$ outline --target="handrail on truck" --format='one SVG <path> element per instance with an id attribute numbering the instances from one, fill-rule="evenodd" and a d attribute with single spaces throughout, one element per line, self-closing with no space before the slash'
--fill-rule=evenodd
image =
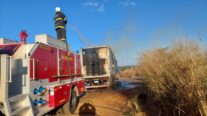
<path id="1" fill-rule="evenodd" d="M 32 60 L 32 73 L 33 71 L 32 79 L 35 80 L 35 67 L 36 69 L 35 64 L 35 59 L 34 58 L 30 59 Z"/>

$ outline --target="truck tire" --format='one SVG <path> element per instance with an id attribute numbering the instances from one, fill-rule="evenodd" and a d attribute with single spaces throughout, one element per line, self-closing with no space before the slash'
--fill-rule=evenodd
<path id="1" fill-rule="evenodd" d="M 115 76 L 113 74 L 110 78 L 110 88 L 114 88 L 115 82 Z"/>
<path id="2" fill-rule="evenodd" d="M 72 93 L 71 98 L 69 104 L 69 109 L 71 113 L 74 113 L 77 108 L 79 100 L 78 99 L 77 94 L 75 90 L 73 90 Z"/>
<path id="3" fill-rule="evenodd" d="M 72 114 L 76 111 L 78 104 L 79 100 L 77 96 L 76 91 L 73 89 L 71 93 L 71 97 L 69 101 L 63 105 L 62 109 L 62 113 L 65 114 Z"/>

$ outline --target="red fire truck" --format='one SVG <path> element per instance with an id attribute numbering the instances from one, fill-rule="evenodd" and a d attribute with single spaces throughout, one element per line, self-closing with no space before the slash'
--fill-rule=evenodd
<path id="1" fill-rule="evenodd" d="M 35 36 L 35 43 L 26 44 L 25 40 L 25 36 L 22 37 L 22 42 L 19 43 L 3 38 L 0 39 L 0 108 L 1 114 L 12 116 L 17 115 L 21 116 L 23 115 L 28 116 L 39 115 L 43 115 L 56 108 L 61 108 L 62 113 L 72 113 L 76 110 L 79 100 L 85 93 L 84 80 L 83 82 L 81 71 L 80 55 L 78 53 L 68 52 L 68 48 L 65 43 L 51 37 L 45 34 Z"/>

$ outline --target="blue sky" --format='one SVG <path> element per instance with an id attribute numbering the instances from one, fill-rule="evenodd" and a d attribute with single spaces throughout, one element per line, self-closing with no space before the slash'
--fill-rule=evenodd
<path id="1" fill-rule="evenodd" d="M 34 38 L 36 34 L 46 33 L 56 38 L 56 33 L 54 29 L 53 19 L 54 15 L 54 10 L 56 6 L 60 6 L 68 18 L 67 33 L 68 40 L 71 45 L 73 51 L 76 51 L 85 46 L 109 45 L 112 47 L 118 60 L 118 65 L 131 65 L 137 63 L 137 59 L 144 51 L 159 47 L 168 47 L 172 41 L 181 38 L 191 39 L 198 41 L 200 36 L 202 39 L 202 44 L 206 45 L 207 41 L 206 39 L 207 35 L 207 0 L 0 0 L 0 37 L 4 37 L 19 41 L 19 32 L 23 29 L 27 30 L 29 36 L 28 41 L 29 43 L 34 42 Z M 81 32 L 82 41 L 78 36 L 77 29 Z M 69 26 L 69 24 L 73 26 L 73 30 Z"/>

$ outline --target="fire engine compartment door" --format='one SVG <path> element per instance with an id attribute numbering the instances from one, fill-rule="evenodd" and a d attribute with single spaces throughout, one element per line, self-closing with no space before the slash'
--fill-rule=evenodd
<path id="1" fill-rule="evenodd" d="M 37 66 L 37 71 L 36 69 L 37 73 L 36 72 L 37 76 L 38 79 L 43 79 L 47 77 L 48 77 L 48 65 L 49 65 L 47 60 L 42 59 L 38 59 Z"/>
<path id="2" fill-rule="evenodd" d="M 52 107 L 56 107 L 62 105 L 62 104 L 67 102 L 69 99 L 69 91 L 70 87 L 69 84 L 65 84 L 65 85 L 56 86 L 52 87 L 50 87 L 49 102 L 49 106 Z"/>

